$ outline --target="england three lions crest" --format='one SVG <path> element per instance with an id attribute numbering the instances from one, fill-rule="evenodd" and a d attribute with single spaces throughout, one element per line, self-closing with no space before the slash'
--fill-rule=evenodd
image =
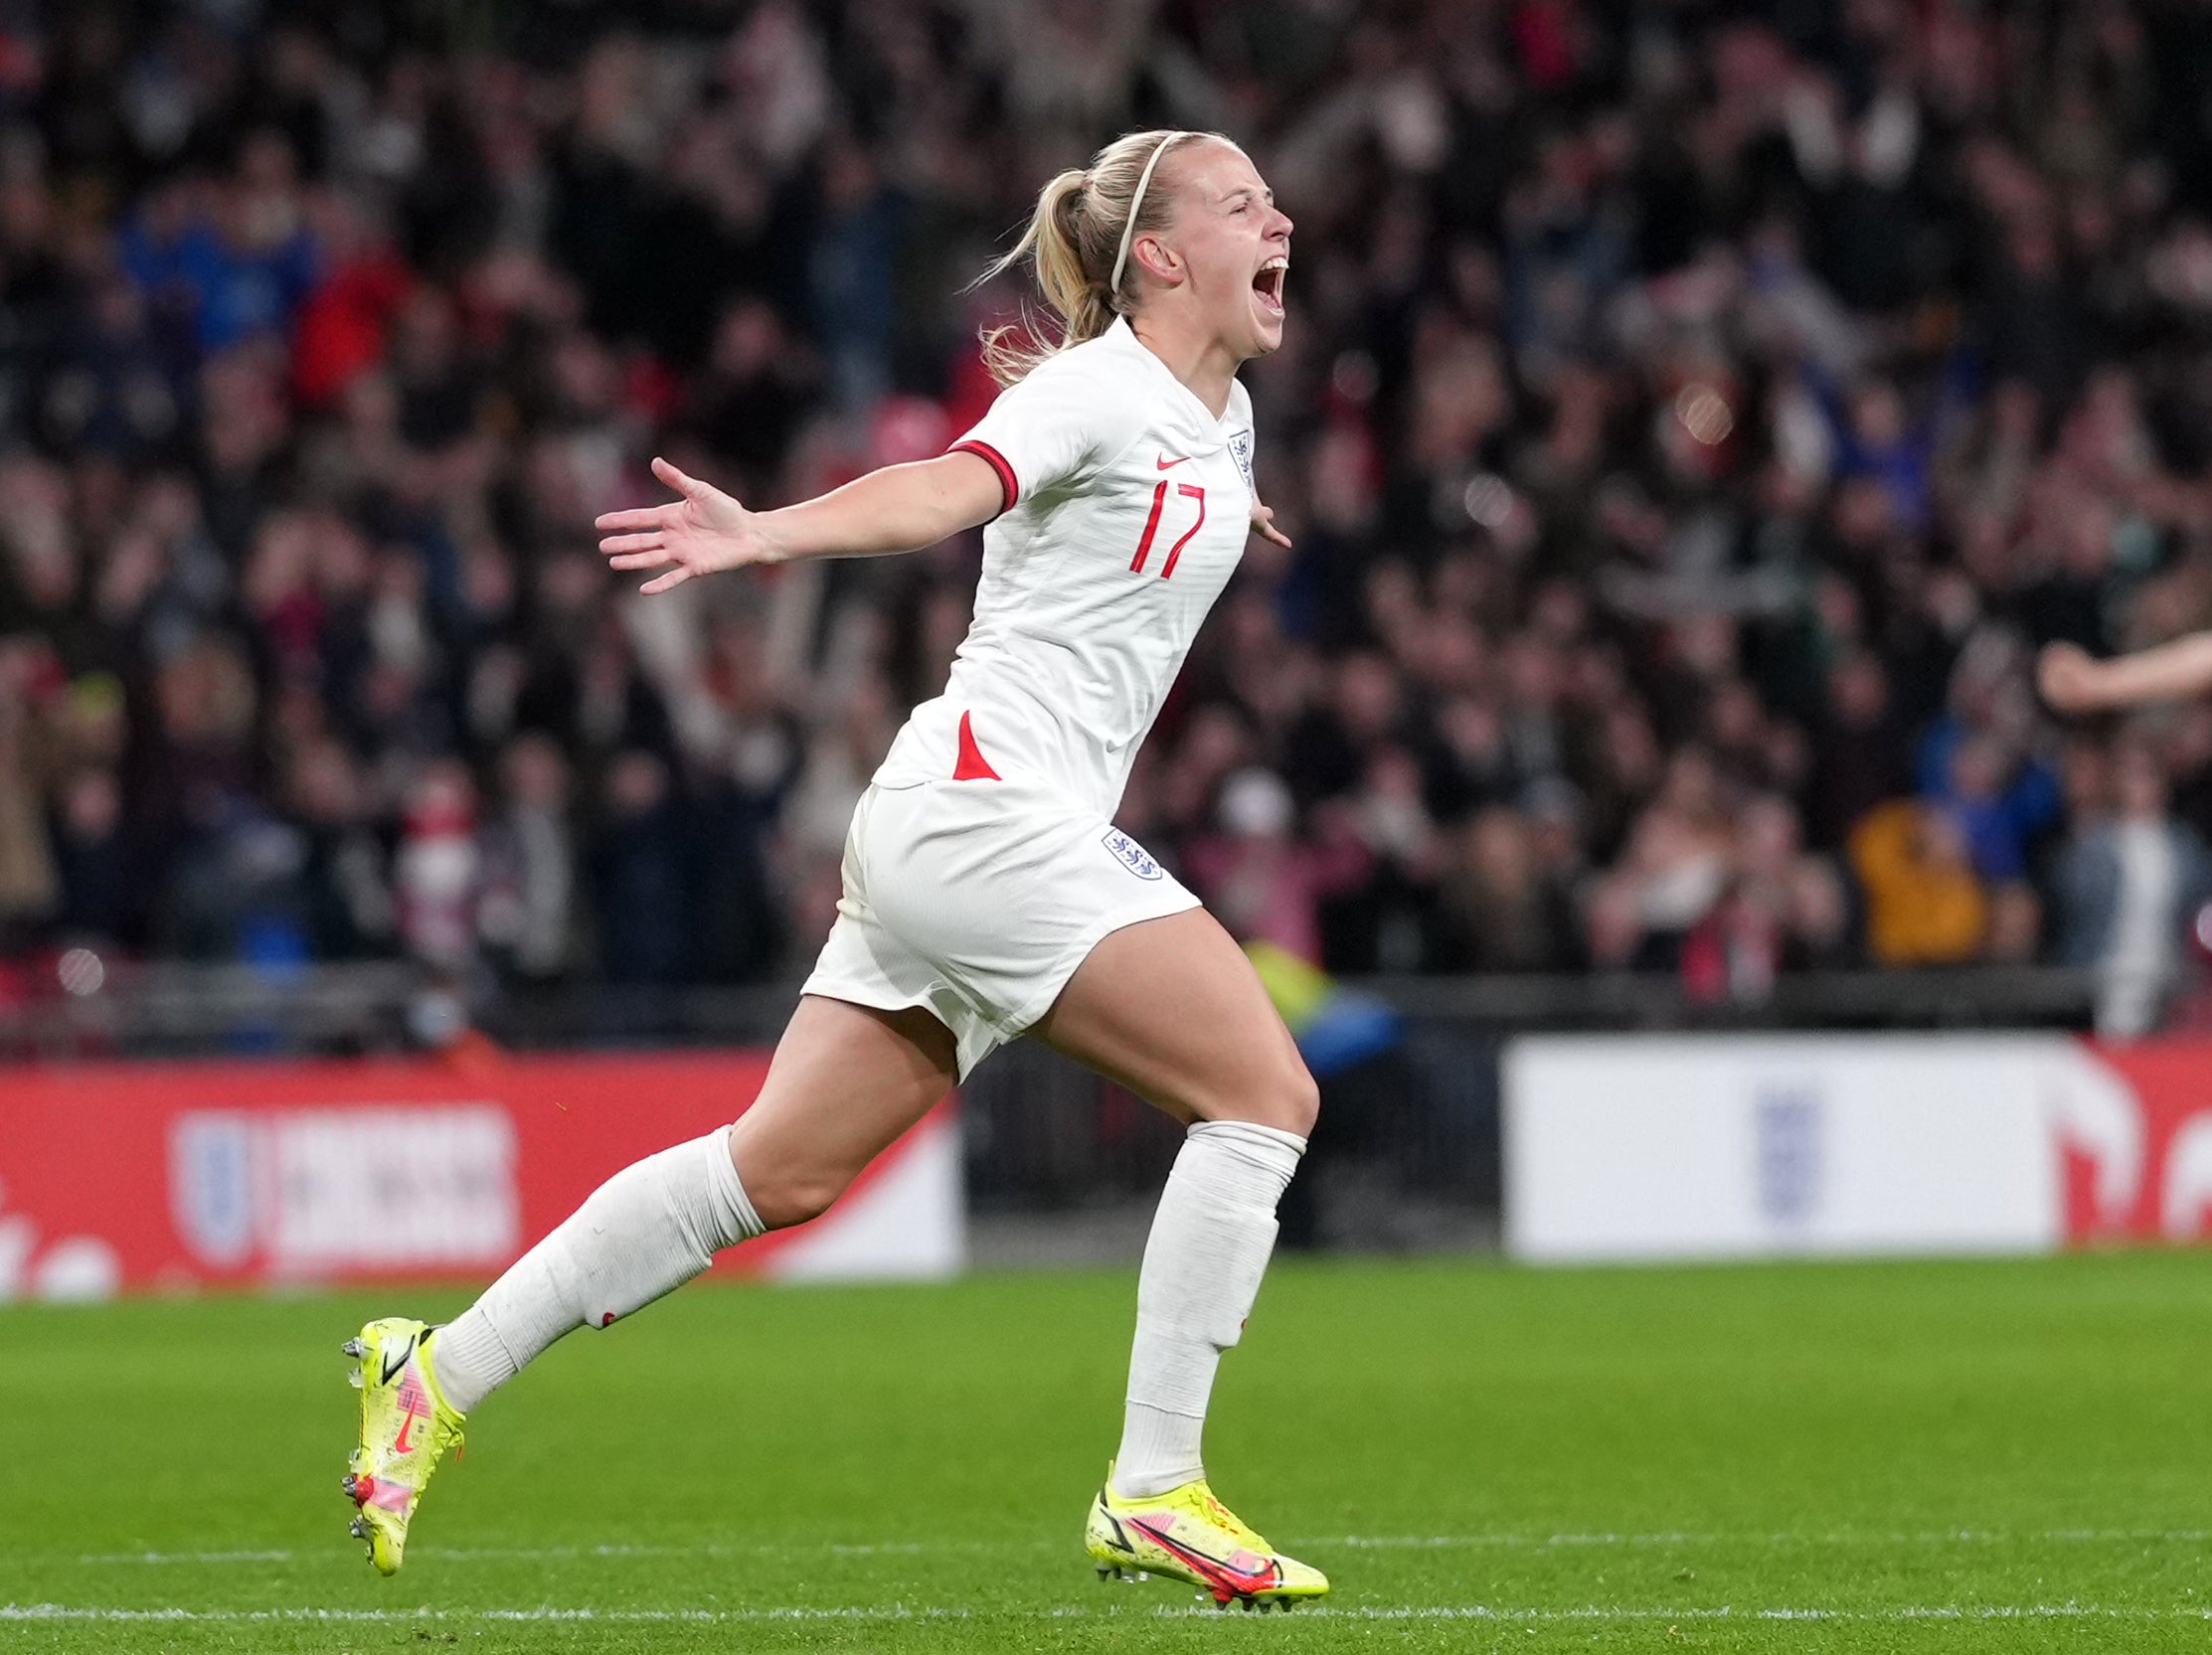
<path id="1" fill-rule="evenodd" d="M 1158 881 L 1164 876 L 1164 869 L 1137 841 L 1118 829 L 1108 828 L 1101 843 L 1130 872 L 1140 879 L 1147 881 Z"/>
<path id="2" fill-rule="evenodd" d="M 1236 432 L 1229 440 L 1228 447 L 1249 490 L 1257 494 L 1253 466 L 1254 434 L 1250 429 Z"/>

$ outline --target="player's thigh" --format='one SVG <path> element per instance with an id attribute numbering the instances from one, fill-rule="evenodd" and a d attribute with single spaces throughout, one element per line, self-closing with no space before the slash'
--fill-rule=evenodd
<path id="1" fill-rule="evenodd" d="M 1317 1091 L 1291 1038 L 1246 955 L 1215 918 L 1201 908 L 1125 925 L 1098 942 L 1031 1034 L 1135 1092 L 1180 1119 L 1244 1119 L 1305 1135 L 1313 1126 Z"/>
<path id="2" fill-rule="evenodd" d="M 824 996 L 804 994 L 779 1042 L 761 1093 L 732 1129 L 731 1152 L 741 1181 L 762 1221 L 772 1229 L 803 1222 L 827 1208 L 870 1162 L 947 1093 L 956 1076 L 953 1038 L 940 1021 L 923 1009 L 883 1011 Z"/>

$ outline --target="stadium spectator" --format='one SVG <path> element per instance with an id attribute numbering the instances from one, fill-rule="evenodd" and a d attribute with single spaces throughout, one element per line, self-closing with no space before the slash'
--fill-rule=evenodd
<path id="1" fill-rule="evenodd" d="M 680 980 L 685 967 L 690 914 L 685 887 L 689 859 L 682 810 L 665 763 L 651 752 L 631 747 L 614 756 L 606 771 L 602 796 L 602 828 L 592 855 L 598 889 L 607 896 L 600 912 L 601 968 L 606 981 L 618 984 L 663 984 Z"/>
<path id="2" fill-rule="evenodd" d="M 1686 746 L 1672 758 L 1654 799 L 1636 820 L 1619 863 L 1592 898 L 1594 913 L 1604 913 L 1603 925 L 1593 919 L 1593 956 L 1600 964 L 1680 970 L 1686 941 L 1714 912 L 1727 891 L 1732 869 L 1731 816 L 1713 760 L 1701 747 Z"/>
<path id="3" fill-rule="evenodd" d="M 570 814 L 571 779 L 567 761 L 558 746 L 540 732 L 526 732 L 510 741 L 500 755 L 501 800 L 497 811 L 479 830 L 479 850 L 483 871 L 476 925 L 483 941 L 502 956 L 514 976 L 525 982 L 547 982 L 565 977 L 577 964 L 576 908 L 579 851 Z"/>
<path id="4" fill-rule="evenodd" d="M 1885 965 L 1956 964 L 1978 956 L 1988 929 L 1989 896 L 1974 869 L 1969 841 L 1956 814 L 1931 801 L 1901 799 L 1876 807 L 1853 828 L 1849 858 L 1866 895 L 1868 945 L 1874 963 Z"/>
<path id="5" fill-rule="evenodd" d="M 2110 811 L 2094 809 L 2103 800 L 2088 798 L 2057 861 L 2052 881 L 2058 898 L 2058 955 L 2064 962 L 2097 970 L 2101 984 L 2097 1019 L 2100 1032 L 2120 1039 L 2149 1030 L 2182 962 L 2184 939 L 2199 910 L 2212 900 L 2212 855 L 2198 833 L 2169 815 L 2165 772 L 2153 747 L 2140 740 L 2125 743 L 2111 759 Z"/>
<path id="6" fill-rule="evenodd" d="M 1478 810 L 1454 836 L 1439 879 L 1442 936 L 1437 962 L 1443 969 L 1537 972 L 1570 969 L 1580 957 L 1570 892 L 1542 863 L 1535 828 L 1526 818 L 1506 806 L 1494 805 Z"/>
<path id="7" fill-rule="evenodd" d="M 1185 869 L 1196 891 L 1231 933 L 1246 942 L 1266 941 L 1311 964 L 1322 954 L 1318 907 L 1322 900 L 1357 886 L 1369 871 L 1371 854 L 1341 811 L 1315 844 L 1300 843 L 1293 834 L 1296 808 L 1286 785 L 1269 770 L 1248 767 L 1229 776 L 1220 787 L 1219 832 L 1192 839 L 1185 852 Z"/>

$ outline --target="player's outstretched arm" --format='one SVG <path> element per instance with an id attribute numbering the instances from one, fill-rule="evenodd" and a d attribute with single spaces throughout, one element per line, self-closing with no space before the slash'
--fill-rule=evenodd
<path id="1" fill-rule="evenodd" d="M 2049 707 L 2065 715 L 2130 708 L 2152 702 L 2190 698 L 2212 692 L 2212 630 L 2193 634 L 2126 656 L 2100 662 L 2074 644 L 2056 643 L 2046 646 L 2038 660 L 2038 688 Z"/>
<path id="2" fill-rule="evenodd" d="M 917 550 L 986 521 L 999 510 L 1003 494 L 997 473 L 983 458 L 957 451 L 926 461 L 885 467 L 810 501 L 768 512 L 751 512 L 728 494 L 656 457 L 651 468 L 680 498 L 664 505 L 603 514 L 595 521 L 611 569 L 661 571 L 640 589 L 649 594 L 667 590 L 692 578 L 749 566 L 827 556 L 864 556 Z"/>

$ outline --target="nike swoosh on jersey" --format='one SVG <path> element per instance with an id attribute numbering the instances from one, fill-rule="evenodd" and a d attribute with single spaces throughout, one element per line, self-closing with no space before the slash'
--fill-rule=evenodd
<path id="1" fill-rule="evenodd" d="M 1164 471 L 1184 462 L 1192 456 L 1180 456 L 1171 459 L 1163 454 L 1157 458 L 1156 463 L 1157 469 Z"/>

